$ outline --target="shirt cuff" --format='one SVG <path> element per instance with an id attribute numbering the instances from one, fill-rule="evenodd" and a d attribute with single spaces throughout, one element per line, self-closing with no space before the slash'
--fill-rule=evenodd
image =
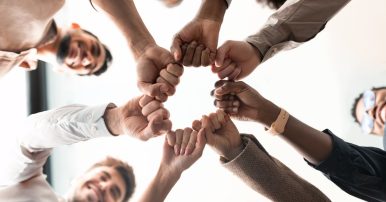
<path id="1" fill-rule="evenodd" d="M 116 105 L 112 103 L 108 103 L 110 104 L 98 105 L 100 106 L 91 107 L 88 109 L 86 113 L 90 113 L 87 115 L 91 118 L 91 122 L 93 123 L 92 129 L 93 133 L 93 138 L 100 137 L 104 137 L 113 136 L 115 135 L 111 134 L 109 130 L 108 130 L 105 122 L 103 116 L 108 108 L 112 108 L 116 107 Z"/>

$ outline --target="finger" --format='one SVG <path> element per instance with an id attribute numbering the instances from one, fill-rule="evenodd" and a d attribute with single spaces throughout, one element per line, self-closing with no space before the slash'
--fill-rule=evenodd
<path id="1" fill-rule="evenodd" d="M 169 89 L 168 85 L 163 83 L 157 83 L 155 84 L 139 81 L 137 84 L 139 89 L 145 94 L 152 97 L 162 96 L 162 94 L 165 94 Z"/>
<path id="2" fill-rule="evenodd" d="M 157 83 L 164 83 L 169 86 L 167 87 L 169 88 L 167 92 L 166 93 L 167 96 L 175 95 L 173 94 L 176 92 L 176 88 L 170 84 L 169 83 L 169 82 L 164 79 L 165 78 L 159 77 L 157 79 Z"/>
<path id="3" fill-rule="evenodd" d="M 177 129 L 175 135 L 176 133 L 176 142 L 174 148 L 175 154 L 177 155 L 181 154 L 180 153 L 179 154 L 181 146 L 183 135 L 183 130 L 179 129 Z"/>
<path id="4" fill-rule="evenodd" d="M 185 150 L 188 144 L 190 138 L 191 132 L 192 134 L 192 129 L 190 128 L 185 128 L 183 133 L 183 137 L 180 150 L 180 154 L 183 155 L 185 154 Z"/>
<path id="5" fill-rule="evenodd" d="M 221 127 L 221 126 L 217 118 L 217 114 L 215 113 L 211 113 L 209 116 L 209 118 L 213 126 L 213 129 L 216 130 L 220 129 Z"/>
<path id="6" fill-rule="evenodd" d="M 182 50 L 182 55 L 180 60 L 176 60 L 176 61 L 181 62 L 183 59 L 186 53 L 188 45 L 190 45 L 188 43 L 184 43 L 181 48 Z"/>
<path id="7" fill-rule="evenodd" d="M 174 146 L 176 142 L 175 132 L 171 131 L 168 131 L 166 135 L 167 141 L 169 146 L 174 147 Z"/>
<path id="8" fill-rule="evenodd" d="M 228 114 L 233 115 L 237 115 L 238 111 L 238 108 L 236 107 L 230 107 L 226 108 L 218 108 Z"/>
<path id="9" fill-rule="evenodd" d="M 207 141 L 205 133 L 205 131 L 206 130 L 202 129 L 198 132 L 197 136 L 196 147 L 195 145 L 196 149 L 193 152 L 193 156 L 196 153 L 202 153 L 202 152 L 205 147 Z"/>
<path id="10" fill-rule="evenodd" d="M 170 84 L 173 86 L 176 86 L 179 82 L 179 78 L 176 76 L 170 73 L 165 69 L 163 69 L 162 71 L 161 69 L 160 76 Z"/>
<path id="11" fill-rule="evenodd" d="M 205 49 L 204 45 L 200 44 L 196 47 L 194 54 L 192 62 L 192 66 L 197 67 L 201 66 L 201 57 L 204 47 Z"/>
<path id="12" fill-rule="evenodd" d="M 187 66 L 191 66 L 192 64 L 192 62 L 195 50 L 197 46 L 197 42 L 193 41 L 194 42 L 191 42 L 188 46 L 185 54 L 183 58 L 183 65 Z"/>
<path id="13" fill-rule="evenodd" d="M 218 110 L 216 111 L 217 119 L 218 121 L 222 128 L 223 127 L 224 127 L 227 121 L 226 116 L 227 116 L 224 111 L 220 110 Z"/>
<path id="14" fill-rule="evenodd" d="M 222 65 L 223 66 L 218 67 L 215 65 L 212 66 L 212 72 L 217 73 L 221 72 L 222 71 L 228 67 L 232 62 L 233 64 L 232 59 L 231 61 L 228 57 L 227 59 L 225 59 Z"/>
<path id="15" fill-rule="evenodd" d="M 192 128 L 196 131 L 199 131 L 202 127 L 201 121 L 197 120 L 194 120 L 192 124 Z"/>
<path id="16" fill-rule="evenodd" d="M 201 60 L 202 66 L 206 66 L 210 65 L 210 50 L 211 49 L 207 48 L 203 50 L 201 54 Z"/>
<path id="17" fill-rule="evenodd" d="M 154 100 L 154 98 L 150 96 L 146 95 L 144 95 L 140 98 L 139 103 L 139 104 L 142 108 L 143 107 L 149 103 L 150 102 Z"/>
<path id="18" fill-rule="evenodd" d="M 236 68 L 236 64 L 234 63 L 229 64 L 228 66 L 218 73 L 219 78 L 222 79 L 231 75 L 235 69 Z"/>
<path id="19" fill-rule="evenodd" d="M 183 154 L 188 155 L 190 155 L 193 151 L 195 147 L 197 139 L 197 136 L 198 132 L 196 131 L 192 131 L 190 135 L 190 138 L 186 147 L 185 153 Z"/>
<path id="20" fill-rule="evenodd" d="M 239 76 L 241 72 L 241 68 L 240 68 L 236 66 L 235 70 L 228 76 L 229 81 L 230 80 L 236 80 L 238 76 Z"/>
<path id="21" fill-rule="evenodd" d="M 183 42 L 178 34 L 174 37 L 171 48 L 171 52 L 175 60 L 176 61 L 180 61 L 182 58 L 182 53 L 181 46 L 183 43 Z"/>
<path id="22" fill-rule="evenodd" d="M 164 108 L 160 108 L 156 110 L 148 115 L 147 118 L 148 121 L 155 119 L 159 119 L 164 120 L 169 118 L 170 116 L 170 114 L 168 110 Z"/>
<path id="23" fill-rule="evenodd" d="M 237 94 L 241 93 L 246 90 L 247 90 L 248 86 L 243 82 L 241 81 L 237 81 L 239 82 L 227 82 L 225 83 L 220 87 L 215 90 L 215 95 L 233 94 Z"/>
<path id="24" fill-rule="evenodd" d="M 177 77 L 179 77 L 183 75 L 184 70 L 182 66 L 182 65 L 175 63 L 170 63 L 172 64 L 168 64 L 166 69 L 167 71 L 168 72 L 176 76 Z"/>
<path id="25" fill-rule="evenodd" d="M 217 49 L 217 52 L 215 60 L 215 64 L 217 67 L 221 67 L 223 65 L 224 59 L 228 57 L 228 54 L 230 50 L 230 41 L 226 41 L 224 44 Z"/>
<path id="26" fill-rule="evenodd" d="M 226 83 L 230 81 L 224 80 L 219 80 L 215 82 L 215 88 L 218 88 L 222 86 Z"/>
<path id="27" fill-rule="evenodd" d="M 168 95 L 166 94 L 162 94 L 160 95 L 155 97 L 155 99 L 161 102 L 165 102 L 168 98 Z"/>
<path id="28" fill-rule="evenodd" d="M 156 118 L 151 120 L 150 120 L 148 124 L 143 131 L 143 133 L 139 138 L 142 140 L 147 140 L 152 137 L 160 135 L 167 132 L 167 131 L 171 130 L 172 124 L 170 120 L 163 120 L 159 117 Z"/>
<path id="29" fill-rule="evenodd" d="M 156 100 L 152 100 L 154 101 L 151 101 L 147 104 L 144 106 L 143 107 L 141 111 L 144 116 L 148 116 L 151 113 L 162 107 L 163 107 L 162 103 Z"/>
<path id="30" fill-rule="evenodd" d="M 206 141 L 209 145 L 213 145 L 214 143 L 214 135 L 213 133 L 210 125 L 211 125 L 210 121 L 208 117 L 204 115 L 202 119 L 201 118 L 202 125 L 203 123 L 203 128 L 199 131 L 204 131 Z"/>
<path id="31" fill-rule="evenodd" d="M 218 108 L 226 108 L 235 107 L 239 107 L 240 103 L 238 100 L 231 101 L 223 100 L 215 100 L 215 106 Z"/>

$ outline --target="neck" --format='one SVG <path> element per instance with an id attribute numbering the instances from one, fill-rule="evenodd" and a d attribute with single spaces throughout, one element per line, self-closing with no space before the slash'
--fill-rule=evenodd
<path id="1" fill-rule="evenodd" d="M 53 40 L 49 41 L 49 42 L 42 45 L 37 48 L 37 51 L 38 59 L 44 61 L 48 63 L 55 64 L 56 62 L 56 53 L 59 47 L 60 42 L 63 36 L 63 30 L 59 28 L 58 29 L 56 35 Z"/>

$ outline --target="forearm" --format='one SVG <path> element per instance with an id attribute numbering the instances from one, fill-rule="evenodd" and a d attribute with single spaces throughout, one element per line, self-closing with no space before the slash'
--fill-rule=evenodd
<path id="1" fill-rule="evenodd" d="M 222 23 L 227 7 L 227 2 L 224 0 L 202 0 L 202 3 L 197 15 L 196 18 L 202 19 L 213 20 Z"/>
<path id="2" fill-rule="evenodd" d="M 177 182 L 179 179 L 181 175 L 180 173 L 170 173 L 164 166 L 160 166 L 160 167 L 156 175 L 150 184 L 147 188 L 139 201 L 140 202 L 163 202 L 173 187 Z"/>
<path id="3" fill-rule="evenodd" d="M 317 165 L 324 160 L 329 156 L 332 150 L 333 145 L 331 139 L 328 135 L 309 126 L 298 120 L 294 117 L 290 116 L 287 123 L 285 127 L 284 133 L 279 135 L 282 138 L 297 149 L 307 160 L 316 165 Z M 279 107 L 270 102 L 265 108 L 266 115 L 261 116 L 266 118 L 260 118 L 259 122 L 263 123 L 266 128 L 270 128 L 271 125 L 276 118 L 274 119 L 271 117 L 277 117 L 277 112 L 281 110 Z"/>
<path id="4" fill-rule="evenodd" d="M 297 201 L 301 202 L 312 201 L 329 201 L 329 199 L 318 189 L 297 175 L 278 160 L 270 156 L 261 144 L 257 140 L 253 135 L 243 135 L 243 140 L 246 146 L 238 156 L 230 161 L 225 161 L 222 158 L 223 166 L 240 178 L 253 189 L 268 198 L 274 201 Z"/>
<path id="5" fill-rule="evenodd" d="M 143 54 L 147 47 L 155 45 L 155 41 L 147 29 L 140 16 L 134 4 L 133 0 L 113 0 L 115 1 L 107 0 L 94 0 L 92 1 L 107 13 L 107 14 L 115 23 L 122 32 L 127 40 L 130 47 L 136 59 Z"/>

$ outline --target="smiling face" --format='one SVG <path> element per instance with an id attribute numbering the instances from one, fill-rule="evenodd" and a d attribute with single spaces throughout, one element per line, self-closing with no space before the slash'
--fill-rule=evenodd
<path id="1" fill-rule="evenodd" d="M 90 33 L 80 29 L 67 29 L 60 42 L 59 47 L 57 53 L 57 60 L 63 70 L 75 73 L 81 75 L 88 75 L 92 74 L 97 71 L 102 67 L 105 62 L 106 56 L 106 50 L 100 41 L 94 36 Z"/>
<path id="2" fill-rule="evenodd" d="M 96 202 L 119 202 L 123 201 L 126 193 L 126 185 L 122 177 L 117 170 L 111 167 L 105 166 L 100 166 L 94 168 L 90 170 L 78 181 L 73 194 L 69 201 L 75 202 L 79 201 Z"/>
<path id="3" fill-rule="evenodd" d="M 377 90 L 374 90 L 366 92 L 363 94 L 362 98 L 359 99 L 355 109 L 355 114 L 358 121 L 362 126 L 362 128 L 369 128 L 366 132 L 380 136 L 384 136 L 384 131 L 386 116 L 386 89 L 381 89 Z M 373 94 L 370 93 L 373 92 Z"/>

